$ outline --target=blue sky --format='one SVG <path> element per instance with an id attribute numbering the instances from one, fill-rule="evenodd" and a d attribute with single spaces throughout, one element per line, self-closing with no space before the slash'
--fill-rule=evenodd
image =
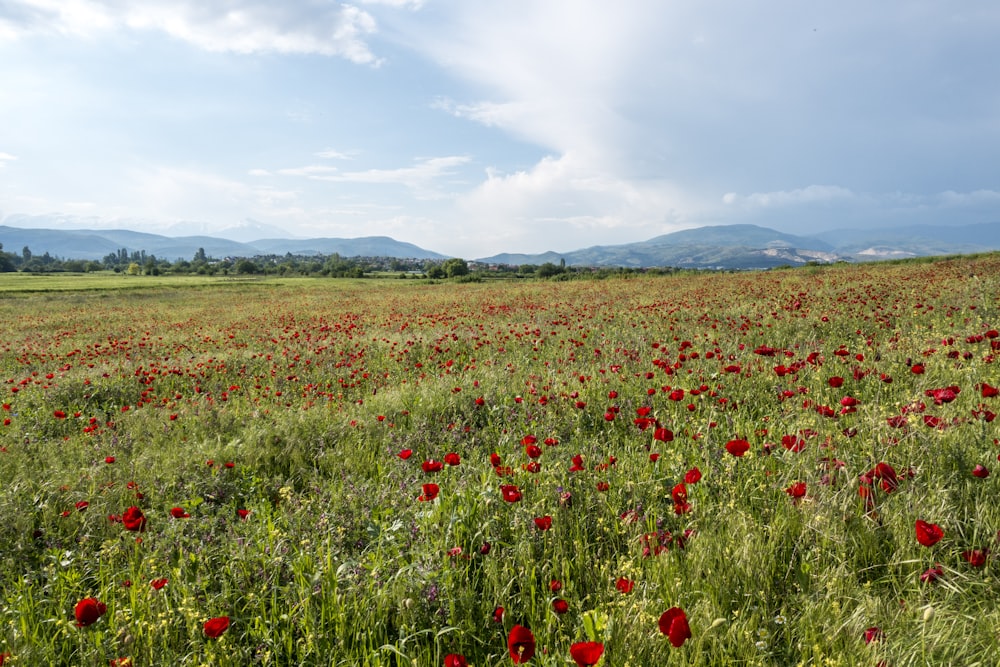
<path id="1" fill-rule="evenodd" d="M 1000 7 L 994 0 L 870 2 L 624 0 L 614 3 L 579 0 L 366 0 L 344 3 L 327 0 L 0 0 L 0 221 L 21 226 L 120 227 L 169 234 L 220 233 L 251 221 L 273 228 L 263 236 L 389 236 L 440 252 L 474 259 L 501 252 L 568 251 L 593 245 L 631 242 L 690 227 L 749 222 L 801 234 L 832 228 L 1000 222 Z"/>

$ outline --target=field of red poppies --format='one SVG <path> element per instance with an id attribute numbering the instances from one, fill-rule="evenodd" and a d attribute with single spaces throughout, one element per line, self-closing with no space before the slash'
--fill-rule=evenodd
<path id="1" fill-rule="evenodd" d="M 1000 255 L 934 261 L 585 281 L 482 284 L 322 280 L 150 287 L 123 292 L 3 292 L 0 314 L 0 664 L 133 665 L 632 665 L 989 665 L 1000 652 L 999 495 L 992 469 L 1000 464 Z"/>

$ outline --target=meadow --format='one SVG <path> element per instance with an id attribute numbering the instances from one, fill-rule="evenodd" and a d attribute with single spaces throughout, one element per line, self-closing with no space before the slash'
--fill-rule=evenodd
<path id="1" fill-rule="evenodd" d="M 414 280 L 173 281 L 96 277 L 84 289 L 3 277 L 0 302 L 0 665 L 325 665 L 486 667 L 504 665 L 990 665 L 1000 653 L 1000 570 L 994 562 L 1000 536 L 997 476 L 1000 430 L 1000 255 L 930 261 L 556 282 L 435 284 Z"/>

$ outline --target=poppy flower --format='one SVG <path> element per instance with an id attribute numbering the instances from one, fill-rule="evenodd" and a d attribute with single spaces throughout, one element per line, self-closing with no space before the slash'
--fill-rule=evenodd
<path id="1" fill-rule="evenodd" d="M 174 518 L 190 518 L 190 514 L 186 512 L 183 508 L 179 507 L 173 507 L 170 511 L 171 516 Z"/>
<path id="2" fill-rule="evenodd" d="M 535 639 L 531 631 L 527 628 L 520 625 L 514 625 L 509 634 L 508 639 L 508 648 L 509 654 L 514 664 L 520 664 L 528 662 L 534 655 L 536 646 Z"/>
<path id="3" fill-rule="evenodd" d="M 534 518 L 534 523 L 537 528 L 542 531 L 546 531 L 550 529 L 552 525 L 552 517 L 548 515 Z"/>
<path id="4" fill-rule="evenodd" d="M 134 532 L 142 532 L 145 530 L 147 521 L 141 509 L 135 506 L 131 506 L 122 514 L 122 522 L 126 530 Z"/>
<path id="5" fill-rule="evenodd" d="M 168 582 L 168 578 L 159 578 L 151 581 L 150 584 L 154 590 L 159 590 L 163 588 Z"/>
<path id="6" fill-rule="evenodd" d="M 492 614 L 492 619 L 494 623 L 501 623 L 505 612 L 504 606 L 496 606 Z"/>
<path id="7" fill-rule="evenodd" d="M 64 411 L 60 410 L 56 410 L 53 412 L 53 416 L 57 419 L 65 419 L 67 415 Z"/>
<path id="8" fill-rule="evenodd" d="M 784 490 L 791 498 L 797 501 L 805 496 L 807 487 L 805 482 L 796 482 Z"/>
<path id="9" fill-rule="evenodd" d="M 444 463 L 450 466 L 455 466 L 459 465 L 461 461 L 460 456 L 454 452 L 450 452 L 444 456 Z"/>
<path id="10" fill-rule="evenodd" d="M 488 555 L 492 548 L 491 542 L 485 542 L 480 546 L 479 551 L 481 555 Z"/>
<path id="11" fill-rule="evenodd" d="M 116 459 L 114 456 L 108 456 L 104 459 L 106 464 L 111 464 L 115 463 Z"/>
<path id="12" fill-rule="evenodd" d="M 917 539 L 920 544 L 926 547 L 932 546 L 943 538 L 943 531 L 938 525 L 928 523 L 922 520 L 917 520 L 915 524 L 916 534 Z"/>
<path id="13" fill-rule="evenodd" d="M 578 667 L 589 667 L 597 664 L 603 654 L 604 648 L 604 644 L 597 642 L 579 642 L 571 645 L 570 650 L 570 655 Z"/>
<path id="14" fill-rule="evenodd" d="M 491 465 L 495 468 L 502 465 L 502 459 L 498 453 L 495 452 L 490 455 L 490 459 Z"/>
<path id="15" fill-rule="evenodd" d="M 981 478 L 985 478 L 989 476 L 989 470 L 984 466 L 978 463 L 974 468 L 971 473 L 974 477 Z"/>
<path id="16" fill-rule="evenodd" d="M 422 484 L 422 495 L 417 499 L 422 502 L 432 501 L 439 495 L 439 485 L 431 483 Z"/>
<path id="17" fill-rule="evenodd" d="M 674 437 L 673 432 L 668 429 L 662 427 L 654 429 L 653 438 L 654 440 L 664 442 L 669 442 L 673 441 Z"/>
<path id="18" fill-rule="evenodd" d="M 118 657 L 120 658 L 113 659 L 109 661 L 109 667 L 133 667 L 134 663 L 130 657 Z M 0 661 L 0 665 L 3 665 L 2 661 Z"/>
<path id="19" fill-rule="evenodd" d="M 726 450 L 732 455 L 737 457 L 741 457 L 749 450 L 750 446 L 746 440 L 739 439 L 735 439 L 728 442 L 725 446 Z"/>
<path id="20" fill-rule="evenodd" d="M 501 493 L 504 500 L 511 503 L 518 502 L 520 501 L 522 497 L 521 493 L 516 485 L 501 485 Z"/>
<path id="21" fill-rule="evenodd" d="M 943 577 L 944 573 L 943 568 L 939 565 L 934 565 L 936 566 L 926 569 L 920 576 L 920 581 L 923 583 L 932 583 Z"/>
<path id="22" fill-rule="evenodd" d="M 660 618 L 658 624 L 662 634 L 667 635 L 672 645 L 676 648 L 682 646 L 684 642 L 692 636 L 685 612 L 681 609 L 677 607 L 672 607 L 663 613 Z"/>
<path id="23" fill-rule="evenodd" d="M 880 628 L 874 626 L 867 628 L 864 632 L 864 640 L 866 644 L 883 640 L 884 634 Z"/>
<path id="24" fill-rule="evenodd" d="M 413 449 L 402 449 L 397 455 L 400 459 L 405 460 L 409 459 L 413 453 Z"/>
<path id="25" fill-rule="evenodd" d="M 237 512 L 238 515 L 241 520 L 246 520 L 251 512 L 250 510 L 244 509 L 238 509 Z"/>
<path id="26" fill-rule="evenodd" d="M 75 605 L 74 613 L 77 627 L 86 627 L 96 622 L 100 617 L 106 613 L 106 605 L 95 598 L 89 597 L 81 600 Z"/>
<path id="27" fill-rule="evenodd" d="M 465 657 L 459 654 L 447 654 L 444 659 L 444 667 L 469 667 Z"/>
<path id="28" fill-rule="evenodd" d="M 562 582 L 557 579 L 553 579 L 553 580 L 549 582 L 549 590 L 553 592 L 553 593 L 557 593 L 562 590 Z"/>
<path id="29" fill-rule="evenodd" d="M 615 586 L 618 591 L 623 594 L 630 594 L 633 590 L 636 582 L 623 577 L 619 577 L 616 582 Z"/>
<path id="30" fill-rule="evenodd" d="M 569 609 L 569 606 L 567 601 L 561 598 L 556 598 L 558 599 L 553 600 L 552 605 L 554 612 L 561 615 L 567 613 Z"/>
<path id="31" fill-rule="evenodd" d="M 685 475 L 684 482 L 687 484 L 694 484 L 698 483 L 702 479 L 702 475 L 699 469 L 696 467 L 689 470 Z"/>
<path id="32" fill-rule="evenodd" d="M 224 634 L 228 628 L 231 621 L 227 615 L 210 619 L 204 623 L 203 628 L 204 634 L 210 638 L 217 638 Z"/>
<path id="33" fill-rule="evenodd" d="M 967 562 L 974 567 L 979 568 L 983 567 L 986 563 L 987 558 L 989 553 L 988 549 L 976 549 L 972 550 L 966 550 L 962 552 L 962 558 Z"/>
<path id="34" fill-rule="evenodd" d="M 431 460 L 427 460 L 422 463 L 422 470 L 426 473 L 435 473 L 440 471 L 443 467 L 443 463 L 439 461 Z"/>
<path id="35" fill-rule="evenodd" d="M 571 460 L 572 464 L 568 471 L 577 472 L 585 470 L 583 464 L 583 460 L 582 455 L 578 454 L 573 456 Z"/>
<path id="36" fill-rule="evenodd" d="M 84 511 L 88 506 L 89 508 L 89 502 L 87 501 L 79 501 L 75 503 L 75 508 L 79 511 Z"/>

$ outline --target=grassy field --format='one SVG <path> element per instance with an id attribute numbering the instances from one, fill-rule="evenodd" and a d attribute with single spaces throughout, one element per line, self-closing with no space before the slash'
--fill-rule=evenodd
<path id="1" fill-rule="evenodd" d="M 992 665 L 1000 651 L 997 478 L 1000 398 L 1000 255 L 937 261 L 586 281 L 432 285 L 421 281 L 261 280 L 104 276 L 0 276 L 0 651 L 7 665 L 542 665 L 927 665 Z"/>

